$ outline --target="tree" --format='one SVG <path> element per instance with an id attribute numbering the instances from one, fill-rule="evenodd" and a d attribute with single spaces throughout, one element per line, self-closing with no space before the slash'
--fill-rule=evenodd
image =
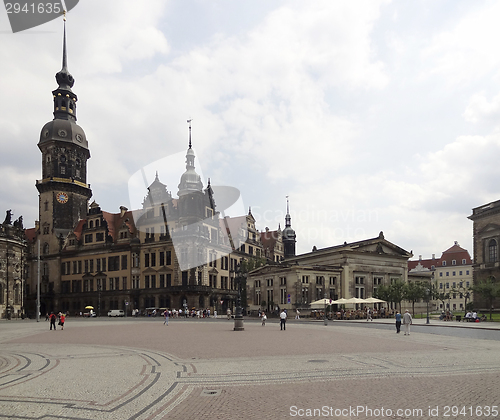
<path id="1" fill-rule="evenodd" d="M 390 303 L 394 303 L 392 299 L 391 291 L 389 286 L 382 285 L 378 287 L 376 291 L 373 295 L 374 297 L 385 301 Z"/>
<path id="2" fill-rule="evenodd" d="M 389 286 L 390 291 L 391 295 L 391 299 L 394 303 L 399 304 L 399 310 L 401 313 L 401 303 L 404 299 L 404 295 L 405 285 L 401 280 L 397 279 Z"/>
<path id="3" fill-rule="evenodd" d="M 425 298 L 426 291 L 426 287 L 422 283 L 418 282 L 409 282 L 404 285 L 403 292 L 404 300 L 412 303 L 412 313 L 415 313 L 414 307 L 415 303 Z"/>
<path id="4" fill-rule="evenodd" d="M 432 299 L 441 301 L 442 303 L 443 311 L 446 307 L 446 303 L 445 303 L 450 297 L 450 293 L 445 293 L 438 288 L 437 281 L 433 284 L 431 295 L 432 295 Z"/>
<path id="5" fill-rule="evenodd" d="M 500 297 L 500 284 L 494 281 L 494 278 L 490 276 L 489 278 L 478 283 L 472 286 L 472 290 L 476 293 L 480 295 L 486 300 L 487 300 L 490 308 L 490 321 L 492 318 L 493 300 L 494 302 L 495 298 Z"/>

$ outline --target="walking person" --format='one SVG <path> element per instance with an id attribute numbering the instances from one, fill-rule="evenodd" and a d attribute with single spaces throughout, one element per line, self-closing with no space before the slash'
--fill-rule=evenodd
<path id="1" fill-rule="evenodd" d="M 164 325 L 166 324 L 168 327 L 169 319 L 169 311 L 167 308 L 164 312 Z"/>
<path id="2" fill-rule="evenodd" d="M 403 323 L 405 327 L 405 331 L 404 335 L 410 335 L 410 326 L 412 323 L 412 317 L 408 310 L 406 310 L 404 315 L 403 316 Z"/>
<path id="3" fill-rule="evenodd" d="M 280 330 L 286 330 L 286 324 L 287 314 L 284 308 L 280 314 Z"/>
<path id="4" fill-rule="evenodd" d="M 295 319 L 299 320 L 300 318 L 300 312 L 297 308 L 296 310 L 296 314 Z"/>
<path id="5" fill-rule="evenodd" d="M 66 315 L 63 313 L 61 313 L 60 316 L 59 325 L 61 326 L 61 330 L 65 329 L 64 328 L 65 321 Z"/>
<path id="6" fill-rule="evenodd" d="M 401 313 L 400 315 L 399 311 L 396 311 L 395 317 L 396 321 L 396 332 L 399 333 L 400 333 L 401 323 Z"/>
<path id="7" fill-rule="evenodd" d="M 50 323 L 50 330 L 54 329 L 55 332 L 56 328 L 56 318 L 57 318 L 53 311 L 50 315 L 49 317 Z"/>
<path id="8" fill-rule="evenodd" d="M 266 314 L 264 313 L 266 312 L 262 312 L 261 321 L 262 319 L 262 326 L 265 326 L 267 318 Z"/>
<path id="9" fill-rule="evenodd" d="M 367 318 L 366 318 L 368 322 L 369 320 L 373 321 L 372 317 L 372 313 L 370 308 L 368 306 L 367 311 Z"/>

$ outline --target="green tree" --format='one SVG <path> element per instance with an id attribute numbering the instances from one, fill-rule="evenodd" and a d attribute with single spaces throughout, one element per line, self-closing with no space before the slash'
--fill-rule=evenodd
<path id="1" fill-rule="evenodd" d="M 420 301 L 420 300 L 425 298 L 426 288 L 421 282 L 409 282 L 404 284 L 403 292 L 404 300 L 412 303 L 412 313 L 415 313 L 414 307 L 415 303 Z"/>
<path id="2" fill-rule="evenodd" d="M 432 295 L 432 299 L 441 301 L 442 303 L 443 311 L 446 307 L 446 302 L 450 297 L 450 293 L 446 293 L 442 290 L 444 289 L 439 289 L 438 287 L 437 280 L 433 285 L 431 295 Z"/>
<path id="3" fill-rule="evenodd" d="M 399 304 L 399 310 L 401 313 L 401 303 L 405 298 L 404 292 L 405 290 L 405 285 L 401 280 L 397 279 L 389 286 L 391 297 L 391 301 L 397 304 Z"/>
<path id="4" fill-rule="evenodd" d="M 486 300 L 487 300 L 489 305 L 490 311 L 490 320 L 492 319 L 492 315 L 493 303 L 496 298 L 500 296 L 500 283 L 495 282 L 493 277 L 489 277 L 489 278 L 478 283 L 472 286 L 472 290 L 476 293 L 480 295 Z"/>
<path id="5" fill-rule="evenodd" d="M 385 285 L 378 286 L 376 291 L 373 295 L 374 297 L 385 301 L 389 303 L 393 303 L 390 287 Z"/>

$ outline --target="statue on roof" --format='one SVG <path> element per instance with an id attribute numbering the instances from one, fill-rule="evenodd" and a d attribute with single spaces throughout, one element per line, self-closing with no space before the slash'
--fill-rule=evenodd
<path id="1" fill-rule="evenodd" d="M 10 209 L 6 211 L 6 216 L 4 221 L 3 224 L 11 225 L 12 223 L 12 212 Z"/>

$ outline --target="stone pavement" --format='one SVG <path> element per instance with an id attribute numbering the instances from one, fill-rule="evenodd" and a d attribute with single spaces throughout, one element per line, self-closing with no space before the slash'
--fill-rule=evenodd
<path id="1" fill-rule="evenodd" d="M 169 326 L 164 326 L 162 318 L 116 319 L 67 319 L 65 330 L 49 331 L 48 321 L 0 321 L 0 419 L 184 419 L 282 419 L 291 418 L 314 419 L 322 418 L 339 419 L 488 419 L 500 417 L 500 341 L 471 339 L 422 333 L 416 328 L 409 337 L 390 330 L 352 327 L 331 322 L 326 327 L 321 323 L 303 320 L 287 322 L 287 331 L 280 331 L 278 321 L 270 320 L 264 328 L 258 322 L 245 321 L 245 331 L 232 331 L 233 322 L 225 320 L 171 320 Z M 490 334 L 500 334 L 497 328 Z"/>

